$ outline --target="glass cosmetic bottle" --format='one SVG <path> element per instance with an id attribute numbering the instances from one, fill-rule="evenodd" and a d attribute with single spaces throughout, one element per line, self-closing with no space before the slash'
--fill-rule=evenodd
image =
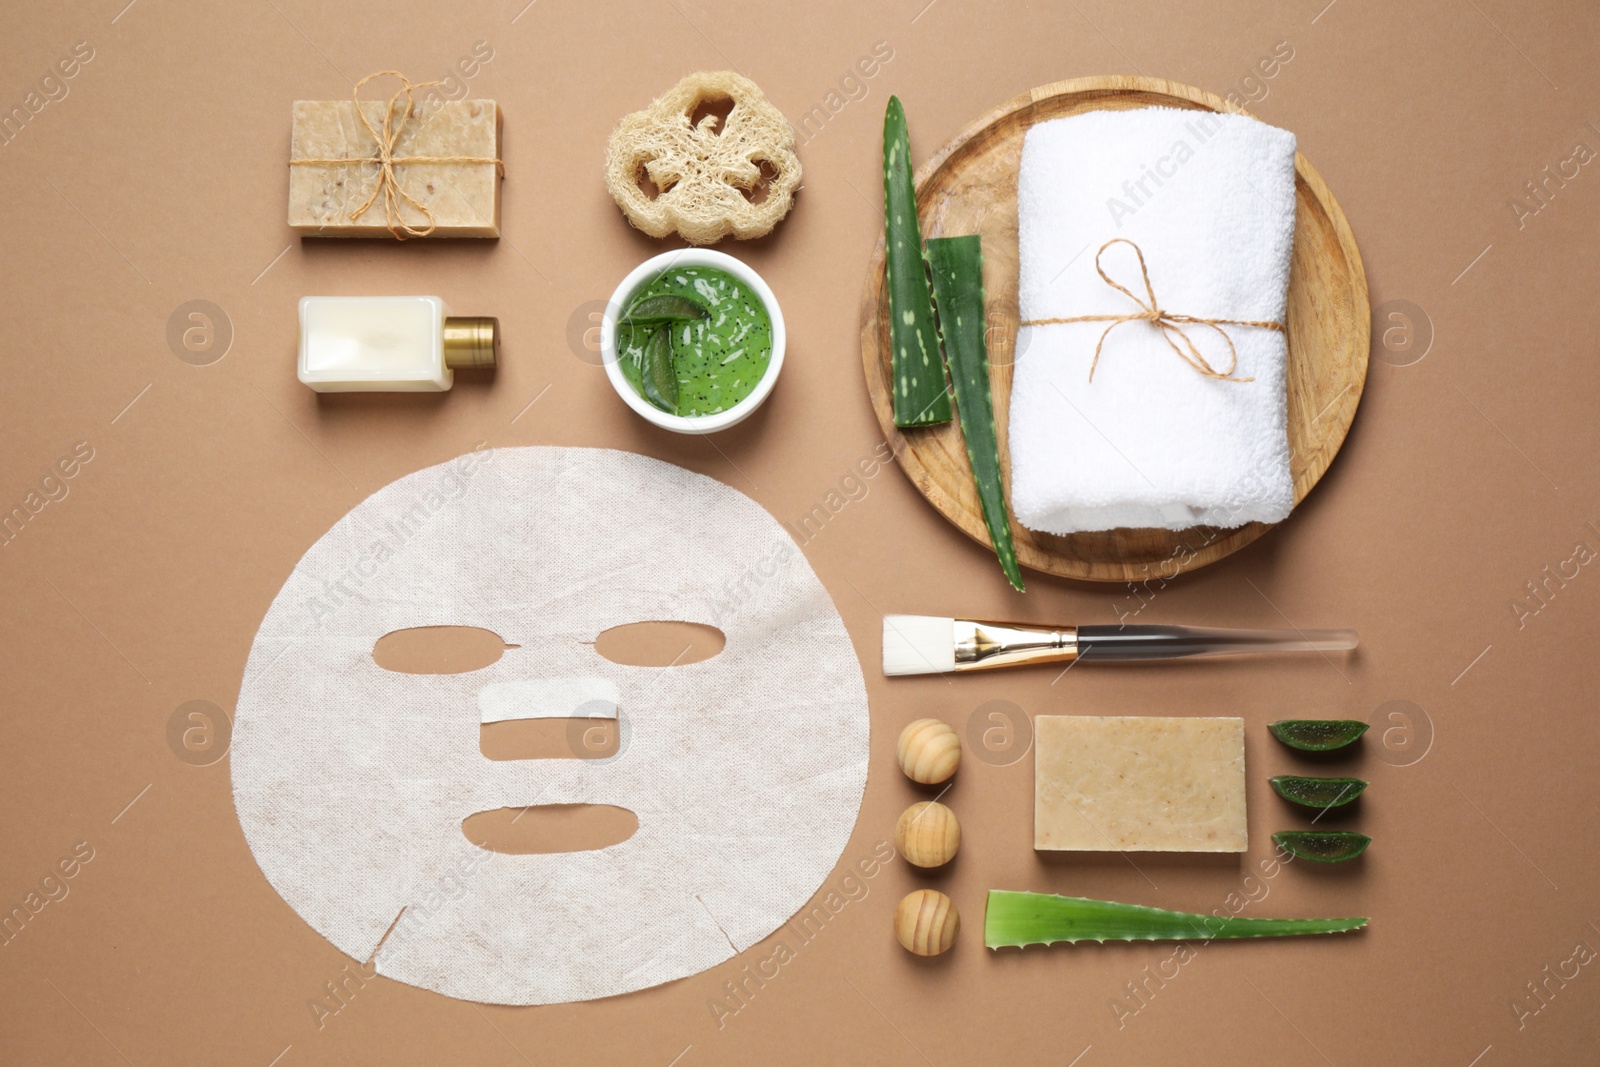
<path id="1" fill-rule="evenodd" d="M 497 318 L 452 316 L 442 300 L 435 296 L 333 297 L 307 296 L 300 300 L 298 374 L 300 381 L 318 392 L 372 391 L 443 391 L 452 388 L 454 369 L 495 366 L 499 341 Z"/>

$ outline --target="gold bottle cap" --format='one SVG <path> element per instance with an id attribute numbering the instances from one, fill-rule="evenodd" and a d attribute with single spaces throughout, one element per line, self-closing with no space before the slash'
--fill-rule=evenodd
<path id="1" fill-rule="evenodd" d="M 477 368 L 491 368 L 496 365 L 499 340 L 498 318 L 479 316 L 447 316 L 444 321 L 442 332 L 443 353 L 446 366 L 452 369 Z"/>

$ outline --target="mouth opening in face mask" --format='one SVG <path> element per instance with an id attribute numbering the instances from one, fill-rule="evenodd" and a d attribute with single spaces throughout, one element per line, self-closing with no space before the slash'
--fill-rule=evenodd
<path id="1" fill-rule="evenodd" d="M 625 807 L 601 804 L 545 804 L 520 807 L 504 807 L 475 813 L 462 822 L 462 832 L 471 843 L 487 851 L 508 855 L 555 854 L 599 850 L 619 844 L 633 836 L 640 824 L 637 815 Z"/>

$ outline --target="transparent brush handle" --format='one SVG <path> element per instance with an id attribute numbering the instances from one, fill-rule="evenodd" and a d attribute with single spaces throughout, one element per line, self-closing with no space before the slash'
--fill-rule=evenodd
<path id="1" fill-rule="evenodd" d="M 1162 660 L 1253 653 L 1346 651 L 1357 647 L 1357 633 L 1353 630 L 1235 630 L 1156 625 L 1096 625 L 1077 627 L 1078 658 L 1101 662 Z"/>

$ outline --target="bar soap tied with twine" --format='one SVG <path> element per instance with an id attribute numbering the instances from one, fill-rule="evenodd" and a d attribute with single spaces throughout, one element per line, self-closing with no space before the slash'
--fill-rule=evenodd
<path id="1" fill-rule="evenodd" d="M 1238 326 L 1272 330 L 1287 334 L 1285 323 L 1274 321 L 1195 316 L 1171 312 L 1159 306 L 1142 249 L 1133 241 L 1123 238 L 1113 238 L 1100 246 L 1095 258 L 1095 267 L 1100 277 L 1106 284 L 1129 297 L 1142 310 L 1120 315 L 1093 315 L 1031 319 L 1020 323 L 1022 327 L 1061 324 L 1097 322 L 1108 323 L 1096 344 L 1087 379 L 1092 382 L 1107 338 L 1116 327 L 1131 322 L 1145 321 L 1155 326 L 1174 353 L 1203 377 L 1233 382 L 1251 382 L 1253 377 L 1237 377 L 1238 351 L 1224 326 Z M 1137 258 L 1146 295 L 1144 299 L 1106 274 L 1101 259 L 1109 247 L 1119 243 L 1131 246 Z M 1226 369 L 1219 369 L 1203 356 L 1183 326 L 1192 324 L 1202 326 L 1214 331 L 1228 347 L 1229 359 Z"/>
<path id="2" fill-rule="evenodd" d="M 288 220 L 291 228 L 305 236 L 364 237 L 499 237 L 501 163 L 499 152 L 499 108 L 494 100 L 444 100 L 418 91 L 445 84 L 441 82 L 412 82 L 398 71 L 387 70 L 368 75 L 356 83 L 349 101 L 296 101 L 293 106 Z M 370 82 L 381 77 L 399 78 L 400 86 L 387 101 L 362 101 L 361 90 Z"/>
<path id="3" fill-rule="evenodd" d="M 1223 529 L 1284 520 L 1295 504 L 1288 435 L 1288 293 L 1296 208 L 1294 135 L 1242 115 L 1156 107 L 1088 111 L 1035 124 L 1026 132 L 1018 176 L 1018 287 L 1020 320 L 1008 415 L 1012 515 L 1031 531 L 1060 535 L 1120 529 Z"/>

